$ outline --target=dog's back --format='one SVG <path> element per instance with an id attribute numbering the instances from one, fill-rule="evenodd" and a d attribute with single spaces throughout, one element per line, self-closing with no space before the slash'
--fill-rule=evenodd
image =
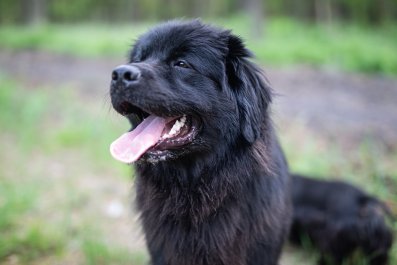
<path id="1" fill-rule="evenodd" d="M 388 253 L 392 244 L 392 233 L 390 229 L 386 224 L 385 217 L 390 214 L 387 208 L 382 202 L 351 185 L 340 181 L 322 181 L 304 177 L 299 175 L 293 175 L 292 195 L 294 208 L 293 222 L 290 235 L 290 240 L 295 243 L 302 243 L 302 238 L 306 236 L 315 247 L 319 248 L 322 255 L 319 264 L 340 264 L 353 252 L 357 249 L 361 249 L 370 261 L 371 265 L 382 265 L 387 263 L 388 257 Z"/>

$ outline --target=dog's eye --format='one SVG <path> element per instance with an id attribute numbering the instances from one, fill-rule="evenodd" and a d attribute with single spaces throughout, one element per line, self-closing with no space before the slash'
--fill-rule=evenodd
<path id="1" fill-rule="evenodd" d="M 189 66 L 185 61 L 179 60 L 181 61 L 176 61 L 174 64 L 174 66 L 179 67 L 185 68 L 189 68 Z"/>

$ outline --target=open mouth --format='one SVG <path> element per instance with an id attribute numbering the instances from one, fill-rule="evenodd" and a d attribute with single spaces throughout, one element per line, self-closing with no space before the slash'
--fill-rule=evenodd
<path id="1" fill-rule="evenodd" d="M 117 107 L 117 111 L 123 115 L 129 117 L 133 115 L 139 123 L 134 130 L 126 133 L 121 136 L 111 144 L 110 151 L 113 157 L 118 160 L 127 163 L 132 163 L 138 160 L 145 154 L 157 157 L 165 157 L 166 153 L 172 150 L 176 150 L 191 143 L 197 134 L 198 130 L 198 122 L 193 116 L 187 115 L 182 115 L 171 117 L 164 117 L 149 113 L 127 102 L 123 102 Z"/>

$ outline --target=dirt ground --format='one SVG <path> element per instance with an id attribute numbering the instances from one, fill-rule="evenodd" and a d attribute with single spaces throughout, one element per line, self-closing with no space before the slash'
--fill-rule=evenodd
<path id="1" fill-rule="evenodd" d="M 344 73 L 333 70 L 323 69 L 316 69 L 305 66 L 284 68 L 264 67 L 276 95 L 273 109 L 275 122 L 280 131 L 284 128 L 283 124 L 294 122 L 300 123 L 309 130 L 327 139 L 332 139 L 348 147 L 355 145 L 367 137 L 373 138 L 380 142 L 390 150 L 397 148 L 397 79 L 379 76 L 371 76 L 360 74 Z M 107 96 L 111 70 L 116 66 L 124 62 L 123 58 L 81 58 L 35 51 L 14 52 L 0 51 L 0 74 L 4 73 L 25 85 L 27 89 L 37 89 L 43 86 L 56 88 L 60 86 L 71 87 L 77 90 L 83 100 L 89 100 L 102 105 Z M 106 174 L 98 182 L 98 176 L 86 172 L 85 178 L 77 181 L 82 182 L 99 183 L 86 193 L 99 200 L 103 212 L 107 219 L 103 224 L 104 229 L 109 231 L 109 240 L 115 240 L 132 249 L 139 249 L 143 247 L 143 241 L 135 217 L 131 215 L 127 202 L 130 198 L 130 186 Z M 67 170 L 67 165 L 63 165 L 64 159 L 59 157 L 59 162 L 53 164 L 50 168 L 59 173 L 61 179 L 63 170 Z M 283 264 L 289 264 L 288 257 L 284 257 Z"/>

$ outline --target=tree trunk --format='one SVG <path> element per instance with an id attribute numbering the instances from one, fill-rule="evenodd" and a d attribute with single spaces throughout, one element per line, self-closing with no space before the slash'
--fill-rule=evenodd
<path id="1" fill-rule="evenodd" d="M 47 2 L 44 0 L 23 0 L 21 1 L 22 13 L 22 22 L 29 25 L 34 25 L 41 24 L 45 22 L 46 22 L 47 8 Z"/>
<path id="2" fill-rule="evenodd" d="M 329 25 L 332 21 L 332 11 L 331 0 L 316 0 L 315 3 L 315 12 L 316 22 L 319 23 L 324 23 L 324 22 Z"/>
<path id="3" fill-rule="evenodd" d="M 246 3 L 246 10 L 247 10 L 251 20 L 251 34 L 252 38 L 256 39 L 260 39 L 264 34 L 264 21 L 265 19 L 263 5 L 261 0 L 248 0 Z"/>

